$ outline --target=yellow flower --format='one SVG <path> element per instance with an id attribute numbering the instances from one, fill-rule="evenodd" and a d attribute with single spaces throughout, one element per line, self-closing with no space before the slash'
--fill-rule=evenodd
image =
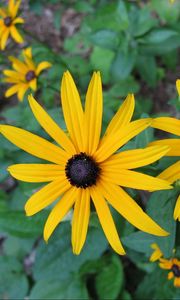
<path id="1" fill-rule="evenodd" d="M 179 97 L 180 97 L 180 79 L 177 79 L 176 82 L 176 86 Z"/>
<path id="2" fill-rule="evenodd" d="M 18 43 L 23 43 L 24 41 L 22 37 L 19 33 L 16 28 L 16 24 L 23 23 L 24 23 L 24 21 L 21 17 L 17 17 L 18 12 L 21 1 L 22 0 L 9 0 L 9 4 L 7 8 L 0 8 L 0 49 L 3 50 L 5 49 L 6 43 L 8 39 L 9 35 L 11 35 L 14 40 Z"/>
<path id="3" fill-rule="evenodd" d="M 180 260 L 179 260 L 176 258 L 172 258 L 169 260 L 162 258 L 161 257 L 159 266 L 163 269 L 166 269 L 171 271 L 168 274 L 168 280 L 172 280 L 170 279 L 174 278 L 174 286 L 176 287 L 180 287 Z"/>
<path id="4" fill-rule="evenodd" d="M 154 249 L 153 253 L 151 254 L 153 255 L 151 255 L 149 260 L 152 262 L 156 262 L 155 261 L 160 259 L 163 255 L 163 254 L 159 247 L 156 243 L 152 243 L 154 244 L 151 244 L 151 248 Z"/>
<path id="5" fill-rule="evenodd" d="M 174 118 L 166 117 L 161 117 L 153 120 L 151 126 L 155 128 L 163 130 L 176 135 L 180 136 L 180 120 Z M 169 167 L 157 176 L 160 178 L 169 181 L 170 183 L 174 183 L 180 179 L 180 161 L 177 161 L 177 162 Z M 166 155 L 171 156 L 180 156 L 180 139 L 163 139 L 165 140 L 161 140 L 153 142 L 149 144 L 150 146 L 155 145 L 168 145 L 172 148 L 171 149 Z M 180 222 L 180 195 L 179 195 L 175 206 L 174 213 L 174 219 L 177 220 L 177 218 Z"/>
<path id="6" fill-rule="evenodd" d="M 4 70 L 3 72 L 5 76 L 7 76 L 4 80 L 5 82 L 14 84 L 5 92 L 5 97 L 9 97 L 17 93 L 17 98 L 18 96 L 19 101 L 22 101 L 25 93 L 30 87 L 33 91 L 37 91 L 37 78 L 42 71 L 47 68 L 51 67 L 50 63 L 46 61 L 44 61 L 40 63 L 36 66 L 33 60 L 32 55 L 32 48 L 28 48 L 22 51 L 24 59 L 24 61 L 21 61 L 14 57 L 9 57 L 10 61 L 12 62 L 12 66 L 14 70 Z"/>
<path id="7" fill-rule="evenodd" d="M 6 125 L 0 126 L 1 133 L 14 144 L 33 155 L 51 162 L 50 164 L 24 164 L 12 165 L 8 169 L 12 176 L 20 180 L 30 182 L 51 182 L 30 197 L 25 206 L 26 215 L 31 216 L 51 204 L 61 195 L 61 199 L 53 208 L 46 222 L 44 229 L 44 238 L 46 242 L 57 226 L 72 207 L 74 206 L 72 221 L 72 244 L 74 253 L 79 254 L 84 244 L 87 233 L 90 214 L 90 198 L 93 202 L 100 222 L 107 238 L 113 249 L 121 255 L 126 254 L 119 239 L 115 225 L 109 209 L 108 203 L 113 207 L 137 228 L 146 232 L 160 236 L 169 235 L 158 224 L 154 222 L 120 186 L 146 190 L 159 190 L 172 188 L 166 181 L 130 170 L 154 162 L 164 155 L 168 150 L 167 146 L 155 146 L 142 149 L 129 150 L 118 153 L 115 152 L 131 139 L 150 125 L 151 119 L 143 119 L 130 122 L 134 109 L 134 98 L 132 94 L 128 96 L 111 121 L 103 137 L 100 140 L 103 106 L 101 78 L 99 72 L 94 72 L 87 91 L 85 106 L 83 110 L 78 92 L 72 77 L 68 71 L 63 75 L 61 90 L 61 96 L 62 108 L 69 136 L 65 134 L 62 130 L 36 101 L 31 95 L 29 99 L 30 106 L 35 117 L 47 133 L 56 141 L 56 145 L 40 137 L 22 129 Z"/>

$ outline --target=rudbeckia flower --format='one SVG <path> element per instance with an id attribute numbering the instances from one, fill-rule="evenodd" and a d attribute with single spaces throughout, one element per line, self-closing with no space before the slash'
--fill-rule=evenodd
<path id="1" fill-rule="evenodd" d="M 161 250 L 157 244 L 156 243 L 152 243 L 154 244 L 151 244 L 151 248 L 154 250 L 149 259 L 151 262 L 155 262 L 155 261 L 160 259 L 163 255 L 162 251 Z"/>
<path id="2" fill-rule="evenodd" d="M 30 216 L 40 211 L 55 201 L 61 195 L 61 199 L 54 206 L 46 222 L 44 229 L 44 238 L 46 242 L 57 226 L 72 207 L 74 207 L 72 221 L 72 245 L 74 254 L 79 254 L 84 244 L 87 233 L 90 214 L 90 198 L 94 204 L 98 217 L 108 241 L 116 252 L 122 255 L 126 254 L 121 243 L 109 208 L 109 204 L 131 223 L 139 229 L 158 236 L 165 236 L 169 234 L 150 218 L 142 209 L 121 187 L 128 187 L 146 190 L 159 190 L 172 188 L 166 181 L 131 170 L 154 162 L 164 155 L 168 150 L 168 146 L 155 146 L 142 149 L 129 150 L 116 153 L 118 149 L 150 125 L 151 119 L 143 119 L 130 122 L 134 109 L 134 95 L 129 95 L 117 112 L 108 126 L 104 135 L 100 140 L 103 106 L 101 78 L 99 72 L 94 72 L 87 91 L 85 105 L 83 110 L 78 92 L 72 77 L 68 71 L 63 75 L 61 90 L 61 100 L 64 117 L 68 132 L 67 136 L 31 95 L 28 99 L 33 113 L 37 120 L 47 133 L 56 141 L 56 145 L 36 135 L 22 129 L 6 125 L 0 126 L 0 132 L 13 143 L 28 153 L 50 162 L 50 164 L 23 164 L 13 165 L 8 168 L 11 175 L 17 179 L 29 182 L 50 182 L 40 190 L 31 196 L 25 206 L 26 215 Z"/>
<path id="3" fill-rule="evenodd" d="M 166 117 L 161 117 L 153 120 L 151 126 L 157 129 L 160 129 L 169 133 L 175 134 L 180 137 L 180 120 L 174 118 Z M 177 162 L 169 167 L 157 176 L 160 178 L 169 181 L 170 183 L 174 183 L 180 179 L 180 161 L 177 161 Z M 180 156 L 180 139 L 162 139 L 164 140 L 160 140 L 150 143 L 149 146 L 156 145 L 169 145 L 171 148 L 171 150 L 167 152 L 166 156 Z M 177 218 L 180 222 L 180 195 L 179 195 L 175 206 L 174 213 L 174 219 L 177 220 Z"/>
<path id="4" fill-rule="evenodd" d="M 161 257 L 159 266 L 163 269 L 170 270 L 170 272 L 168 274 L 168 280 L 172 280 L 170 279 L 174 278 L 174 286 L 176 287 L 180 287 L 180 260 L 176 259 L 178 258 L 173 258 L 169 260 L 162 258 Z"/>
<path id="5" fill-rule="evenodd" d="M 12 56 L 9 57 L 10 61 L 12 62 L 12 66 L 14 70 L 4 70 L 3 72 L 6 77 L 4 79 L 5 82 L 14 84 L 5 92 L 5 97 L 9 97 L 17 93 L 17 98 L 18 96 L 19 101 L 23 101 L 23 98 L 26 91 L 30 88 L 34 91 L 38 90 L 37 89 L 37 79 L 40 73 L 45 69 L 51 67 L 50 63 L 46 61 L 44 61 L 40 63 L 36 66 L 36 65 L 33 60 L 32 55 L 32 48 L 28 48 L 22 51 L 22 53 L 24 58 L 24 62 Z"/>
<path id="6" fill-rule="evenodd" d="M 17 29 L 16 30 L 16 25 L 20 23 L 24 23 L 24 22 L 23 18 L 19 17 L 17 17 L 18 12 L 21 1 L 19 0 L 9 0 L 9 4 L 7 8 L 0 8 L 0 49 L 3 50 L 5 49 L 6 45 L 9 35 L 11 35 L 14 40 L 18 43 L 23 43 L 24 41 L 22 37 L 19 33 Z"/>

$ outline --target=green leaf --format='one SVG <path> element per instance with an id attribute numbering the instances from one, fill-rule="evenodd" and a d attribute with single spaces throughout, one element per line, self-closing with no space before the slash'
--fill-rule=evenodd
<path id="1" fill-rule="evenodd" d="M 114 55 L 113 51 L 106 49 L 101 48 L 97 46 L 95 46 L 91 55 L 90 60 L 92 67 L 95 70 L 99 70 L 102 74 L 103 82 L 106 83 L 110 80 L 110 67 L 114 57 Z"/>
<path id="2" fill-rule="evenodd" d="M 180 34 L 176 31 L 171 29 L 158 28 L 153 30 L 144 37 L 143 41 L 149 44 L 159 44 L 166 41 L 172 37 L 177 36 Z"/>
<path id="3" fill-rule="evenodd" d="M 117 32 L 115 32 L 111 30 L 101 30 L 94 33 L 90 36 L 90 39 L 93 43 L 94 44 L 103 48 L 103 47 L 109 49 L 116 49 L 118 45 L 119 41 L 118 37 Z"/>
<path id="4" fill-rule="evenodd" d="M 141 9 L 136 9 L 136 12 L 132 12 L 137 14 L 137 17 L 135 19 L 132 15 L 130 19 L 131 23 L 131 29 L 135 37 L 141 36 L 148 32 L 151 29 L 157 25 L 157 20 L 151 16 L 151 13 L 148 7 L 146 6 L 145 6 Z"/>
<path id="5" fill-rule="evenodd" d="M 120 50 L 116 55 L 111 67 L 111 73 L 114 80 L 117 81 L 122 80 L 128 77 L 132 70 L 135 64 L 136 56 L 136 50 L 131 49 L 131 52 L 129 49 L 129 52 L 125 52 Z"/>
<path id="6" fill-rule="evenodd" d="M 104 266 L 101 270 L 96 277 L 95 282 L 95 284 L 97 292 L 99 299 L 117 299 L 118 296 L 122 288 L 123 282 L 123 268 L 120 260 L 118 256 L 112 255 L 114 256 L 109 257 L 107 256 L 104 260 Z"/>
<path id="7" fill-rule="evenodd" d="M 155 87 L 155 86 L 157 82 L 157 68 L 156 61 L 154 57 L 149 55 L 139 55 L 136 62 L 137 69 L 141 76 L 143 80 L 145 80 L 150 87 Z"/>
<path id="8" fill-rule="evenodd" d="M 39 299 L 48 299 L 46 300 L 53 299 L 58 299 L 56 300 L 63 299 L 69 299 L 69 300 L 73 299 L 77 300 L 78 299 L 87 299 L 89 298 L 85 284 L 79 278 L 72 275 L 70 275 L 67 279 L 57 280 L 46 279 L 38 281 L 34 286 L 31 291 L 29 297 L 30 300 Z M 59 272 L 61 272 L 61 269 L 59 269 Z"/>
<path id="9" fill-rule="evenodd" d="M 87 237 L 86 243 L 80 255 L 76 257 L 72 252 L 70 240 L 71 232 L 70 224 L 64 221 L 57 229 L 47 245 L 42 241 L 38 249 L 37 248 L 36 262 L 33 269 L 33 275 L 36 280 L 42 280 L 46 279 L 48 280 L 56 278 L 60 280 L 68 278 L 70 273 L 77 273 L 81 266 L 88 260 L 93 260 L 99 258 L 100 256 L 105 250 L 107 246 L 107 243 L 103 235 L 102 231 L 95 228 L 90 227 Z"/>
<path id="10" fill-rule="evenodd" d="M 27 295 L 28 289 L 28 282 L 26 277 L 21 273 L 22 271 L 22 267 L 20 263 L 14 257 L 2 256 L 0 258 L 0 274 L 1 272 L 0 281 L 0 299 L 25 299 L 23 298 Z"/>
<path id="11" fill-rule="evenodd" d="M 133 250 L 141 253 L 145 253 L 147 255 L 145 256 L 150 256 L 151 252 L 152 254 L 152 248 L 151 250 L 150 246 L 154 241 L 154 236 L 143 232 L 138 232 L 140 231 L 132 233 L 126 237 L 123 237 L 122 240 L 123 244 L 129 248 Z"/>

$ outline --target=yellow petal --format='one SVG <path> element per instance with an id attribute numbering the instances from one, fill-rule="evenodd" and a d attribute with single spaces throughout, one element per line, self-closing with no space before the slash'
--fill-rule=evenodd
<path id="1" fill-rule="evenodd" d="M 3 31 L 0 42 L 1 46 L 1 49 L 4 50 L 6 46 L 7 41 L 9 36 L 10 31 L 9 28 L 7 28 Z"/>
<path id="2" fill-rule="evenodd" d="M 24 75 L 19 73 L 20 72 L 18 72 L 11 70 L 3 70 L 4 75 L 6 75 L 6 76 L 14 78 L 14 79 L 18 79 L 19 81 L 23 81 L 24 79 Z"/>
<path id="3" fill-rule="evenodd" d="M 148 147 L 144 149 L 141 149 L 129 150 L 113 155 L 104 162 L 101 163 L 102 168 L 103 170 L 103 166 L 111 167 L 119 169 L 119 168 L 124 169 L 132 169 L 144 166 L 152 163 L 156 161 L 166 154 L 169 150 L 170 148 L 167 146 L 151 146 L 153 147 Z"/>
<path id="4" fill-rule="evenodd" d="M 37 192 L 34 193 L 28 200 L 25 205 L 25 209 L 27 216 L 30 216 L 35 214 L 51 204 L 61 195 L 67 191 L 71 186 L 65 177 L 66 176 L 62 174 L 59 178 L 59 179 L 48 184 Z"/>
<path id="5" fill-rule="evenodd" d="M 151 126 L 158 129 L 169 132 L 170 133 L 180 136 L 180 120 L 176 119 L 177 118 L 165 117 L 160 117 L 152 120 L 152 122 Z"/>
<path id="6" fill-rule="evenodd" d="M 159 258 L 163 256 L 163 253 L 162 252 L 156 243 L 153 243 L 151 246 L 152 250 L 153 248 L 154 250 L 152 254 L 153 255 L 151 255 L 149 260 L 152 262 L 156 262 L 154 261 L 161 259 Z"/>
<path id="7" fill-rule="evenodd" d="M 90 212 L 90 194 L 88 189 L 80 189 L 80 191 L 78 195 L 75 203 L 73 216 L 72 223 L 72 241 L 73 253 L 77 255 L 80 253 L 83 246 L 85 242 L 88 228 Z"/>
<path id="8" fill-rule="evenodd" d="M 24 23 L 24 19 L 20 17 L 17 18 L 16 17 L 13 21 L 13 24 L 23 24 Z"/>
<path id="9" fill-rule="evenodd" d="M 24 95 L 28 89 L 30 87 L 26 84 L 21 84 L 19 89 L 17 95 L 19 101 L 23 101 Z"/>
<path id="10" fill-rule="evenodd" d="M 171 187 L 167 181 L 147 175 L 137 172 L 129 170 L 125 170 L 121 169 L 117 170 L 117 167 L 114 171 L 113 167 L 109 168 L 110 167 L 107 167 L 103 168 L 103 174 L 101 175 L 102 179 L 108 183 L 109 182 L 122 186 L 127 187 L 144 190 L 158 190 L 171 189 L 174 187 Z"/>
<path id="11" fill-rule="evenodd" d="M 119 149 L 122 146 L 139 133 L 145 129 L 150 125 L 150 120 L 152 119 L 142 119 L 140 120 L 134 121 L 123 127 L 119 130 L 110 135 L 104 136 L 99 147 L 95 154 L 93 155 L 98 162 L 101 162 L 106 159 Z"/>
<path id="12" fill-rule="evenodd" d="M 180 195 L 179 195 L 177 200 L 176 203 L 174 211 L 174 215 L 173 216 L 175 220 L 179 220 L 180 222 Z"/>
<path id="13" fill-rule="evenodd" d="M 180 277 L 175 277 L 174 281 L 174 285 L 176 288 L 180 288 Z"/>
<path id="14" fill-rule="evenodd" d="M 36 72 L 36 66 L 32 58 L 32 48 L 29 47 L 27 48 L 22 51 L 26 65 L 28 66 L 29 70 L 34 70 L 32 71 Z"/>
<path id="15" fill-rule="evenodd" d="M 23 53 L 24 59 L 27 57 L 31 59 L 32 59 L 32 49 L 33 48 L 29 47 L 25 49 L 24 49 L 22 53 Z"/>
<path id="16" fill-rule="evenodd" d="M 171 280 L 174 276 L 173 272 L 172 271 L 168 273 L 168 280 Z"/>
<path id="17" fill-rule="evenodd" d="M 19 33 L 14 25 L 10 27 L 10 31 L 13 38 L 17 43 L 23 43 L 24 41 L 22 37 Z"/>
<path id="18" fill-rule="evenodd" d="M 117 186 L 113 184 L 105 182 L 101 181 L 103 182 L 99 182 L 100 191 L 112 206 L 126 219 L 133 225 L 139 229 L 145 232 L 159 236 L 166 236 L 169 234 L 164 230 L 145 213 L 142 209 L 124 190 Z"/>
<path id="19" fill-rule="evenodd" d="M 9 58 L 9 59 L 13 64 L 13 68 L 19 73 L 26 74 L 29 70 L 27 66 L 22 62 L 16 58 L 12 56 L 7 57 Z"/>
<path id="20" fill-rule="evenodd" d="M 32 90 L 35 91 L 37 90 L 37 79 L 35 78 L 29 82 L 29 85 Z"/>
<path id="21" fill-rule="evenodd" d="M 15 0 L 9 0 L 8 9 L 9 14 L 11 14 L 12 10 L 13 11 L 15 5 L 15 1 L 14 3 Z"/>
<path id="22" fill-rule="evenodd" d="M 52 65 L 52 64 L 46 61 L 42 61 L 44 62 L 39 63 L 36 70 L 36 75 L 38 76 L 43 70 L 51 67 Z"/>
<path id="23" fill-rule="evenodd" d="M 73 143 L 78 151 L 84 151 L 84 141 L 85 137 L 84 126 L 84 115 L 79 95 L 77 89 L 73 80 L 69 72 L 68 71 L 64 73 L 62 81 L 61 90 L 61 99 L 63 112 L 66 125 Z"/>
<path id="24" fill-rule="evenodd" d="M 169 181 L 170 183 L 174 183 L 176 180 L 180 179 L 180 161 L 177 161 L 177 162 L 166 169 L 161 173 L 158 175 L 158 179 L 159 178 Z"/>
<path id="25" fill-rule="evenodd" d="M 52 210 L 46 222 L 44 229 L 44 240 L 47 242 L 49 238 L 57 226 L 72 207 L 79 194 L 80 189 L 74 188 L 76 187 L 71 187 L 63 196 L 61 199 L 55 206 Z"/>
<path id="26" fill-rule="evenodd" d="M 100 74 L 99 72 L 94 72 L 88 88 L 85 105 L 85 115 L 86 137 L 86 145 L 85 149 L 86 153 L 90 154 L 90 155 L 94 153 L 98 147 L 101 131 L 102 117 L 103 105 L 102 90 L 102 86 Z"/>
<path id="27" fill-rule="evenodd" d="M 13 177 L 19 180 L 27 182 L 47 182 L 57 180 L 60 175 L 61 178 L 63 173 L 64 175 L 64 167 L 59 165 L 47 164 L 18 164 L 14 165 L 11 165 L 8 169 L 8 170 Z"/>
<path id="28" fill-rule="evenodd" d="M 5 96 L 6 97 L 8 97 L 6 98 L 10 97 L 18 92 L 19 88 L 19 84 L 16 84 L 12 86 L 7 90 L 6 89 Z"/>
<path id="29" fill-rule="evenodd" d="M 134 110 L 135 104 L 134 95 L 129 93 L 127 97 L 115 115 L 112 119 L 108 126 L 105 134 L 112 134 L 119 130 L 121 127 L 127 125 L 131 120 Z"/>
<path id="30" fill-rule="evenodd" d="M 38 157 L 46 160 L 52 162 L 59 164 L 65 164 L 69 157 L 66 152 L 61 149 L 57 146 L 42 138 L 25 130 L 15 127 L 7 125 L 0 125 L 0 131 L 4 136 L 18 147 L 31 154 Z"/>
<path id="31" fill-rule="evenodd" d="M 14 18 L 15 18 L 18 12 L 21 1 L 22 0 L 17 0 L 14 4 L 14 1 L 12 0 L 9 1 L 13 3 L 11 5 L 9 2 L 9 12 L 13 19 Z"/>
<path id="32" fill-rule="evenodd" d="M 180 140 L 178 139 L 162 139 L 164 140 L 160 140 L 149 143 L 148 146 L 149 146 L 160 145 L 158 146 L 166 145 L 170 147 L 170 149 L 165 156 L 180 156 Z"/>
<path id="33" fill-rule="evenodd" d="M 125 252 L 119 238 L 110 210 L 106 201 L 101 194 L 98 189 L 98 185 L 96 188 L 92 187 L 90 189 L 91 196 L 95 206 L 99 220 L 101 224 L 103 230 L 105 234 L 107 239 L 109 242 L 111 246 L 118 254 L 123 255 L 125 254 Z"/>
<path id="34" fill-rule="evenodd" d="M 168 260 L 163 258 L 160 258 L 160 261 L 159 266 L 163 269 L 171 269 L 172 265 L 172 260 Z"/>
<path id="35" fill-rule="evenodd" d="M 37 120 L 47 133 L 60 145 L 71 155 L 74 155 L 76 152 L 74 147 L 72 143 L 65 133 L 63 131 L 54 121 L 38 103 L 31 95 L 28 99 L 29 99 L 29 103 L 33 113 Z"/>
<path id="36" fill-rule="evenodd" d="M 3 82 L 12 83 L 19 83 L 19 79 L 17 79 L 13 78 L 7 77 L 3 79 Z"/>
<path id="37" fill-rule="evenodd" d="M 180 79 L 177 79 L 176 82 L 176 86 L 179 97 L 180 97 Z"/>
<path id="38" fill-rule="evenodd" d="M 4 9 L 0 8 L 0 16 L 4 18 L 7 16 L 7 15 Z"/>

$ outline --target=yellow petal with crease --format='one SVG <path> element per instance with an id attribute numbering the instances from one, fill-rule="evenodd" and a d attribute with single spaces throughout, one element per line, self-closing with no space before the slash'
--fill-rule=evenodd
<path id="1" fill-rule="evenodd" d="M 9 0 L 8 9 L 9 14 L 11 14 L 11 13 L 14 9 L 15 4 L 15 0 Z"/>
<path id="2" fill-rule="evenodd" d="M 73 216 L 72 223 L 72 241 L 73 253 L 77 255 L 80 253 L 83 246 L 85 242 L 88 228 L 90 213 L 90 194 L 88 189 L 80 189 L 80 191 L 77 198 L 75 203 Z"/>
<path id="3" fill-rule="evenodd" d="M 27 182 L 46 182 L 53 181 L 58 179 L 58 177 L 62 177 L 62 174 L 64 174 L 64 166 L 49 164 L 18 164 L 14 165 L 11 165 L 8 169 L 8 170 L 13 177 L 19 180 Z"/>
<path id="4" fill-rule="evenodd" d="M 51 67 L 52 65 L 52 64 L 46 61 L 42 61 L 44 62 L 39 63 L 36 70 L 36 75 L 38 76 L 43 70 Z"/>
<path id="5" fill-rule="evenodd" d="M 127 187 L 144 190 L 158 190 L 171 189 L 174 187 L 171 187 L 167 181 L 147 175 L 137 172 L 129 170 L 127 170 L 119 169 L 119 170 L 107 167 L 102 169 L 102 179 L 108 183 L 109 182 L 122 186 Z"/>
<path id="6" fill-rule="evenodd" d="M 100 191 L 112 206 L 126 219 L 133 225 L 139 229 L 145 232 L 159 236 L 166 236 L 169 234 L 164 230 L 146 214 L 138 204 L 121 188 L 115 185 L 110 183 L 108 184 L 105 182 L 100 182 L 99 185 Z"/>
<path id="7" fill-rule="evenodd" d="M 77 89 L 73 80 L 69 72 L 68 71 L 64 73 L 62 81 L 61 90 L 61 99 L 63 112 L 66 125 L 73 143 L 78 151 L 84 151 L 84 141 L 85 137 L 84 126 L 84 115 L 79 95 Z"/>
<path id="8" fill-rule="evenodd" d="M 160 117 L 152 120 L 152 122 L 151 126 L 157 129 L 159 129 L 176 135 L 180 136 L 180 120 L 179 120 L 175 118 L 167 117 Z"/>
<path id="9" fill-rule="evenodd" d="M 174 211 L 174 216 L 173 214 L 174 219 L 180 221 L 180 195 L 179 195 L 177 200 L 176 203 Z"/>
<path id="10" fill-rule="evenodd" d="M 102 88 L 101 78 L 99 72 L 94 72 L 88 88 L 85 105 L 85 115 L 86 137 L 86 144 L 85 149 L 86 153 L 91 154 L 89 155 L 93 154 L 96 150 L 98 146 L 101 132 L 102 116 L 103 107 Z"/>
<path id="11" fill-rule="evenodd" d="M 27 56 L 28 58 L 32 59 L 32 49 L 33 48 L 29 47 L 25 49 L 24 49 L 22 53 L 23 53 L 24 58 L 25 60 Z"/>
<path id="12" fill-rule="evenodd" d="M 6 28 L 2 33 L 1 39 L 0 42 L 2 51 L 3 50 L 5 49 L 6 45 L 9 35 L 10 31 L 9 28 Z"/>
<path id="13" fill-rule="evenodd" d="M 134 111 L 135 104 L 134 95 L 130 93 L 122 104 L 119 109 L 115 115 L 112 119 L 107 128 L 105 135 L 108 134 L 112 134 L 119 130 L 122 126 L 126 125 L 130 122 Z"/>
<path id="14" fill-rule="evenodd" d="M 103 230 L 105 234 L 107 239 L 109 242 L 111 246 L 118 254 L 123 255 L 125 254 L 125 252 L 121 243 L 115 226 L 110 210 L 106 201 L 101 194 L 100 192 L 99 194 L 98 184 L 97 187 L 91 187 L 90 190 L 91 196 L 95 206 L 99 220 L 101 224 Z"/>
<path id="15" fill-rule="evenodd" d="M 134 121 L 123 127 L 119 130 L 117 131 L 113 134 L 103 137 L 103 138 L 98 149 L 93 156 L 99 162 L 101 162 L 106 159 L 110 156 L 131 139 L 148 127 L 150 125 L 151 119 L 143 119 L 135 121 Z"/>
<path id="16" fill-rule="evenodd" d="M 149 146 L 160 145 L 158 146 L 166 145 L 170 147 L 170 149 L 165 156 L 180 156 L 180 140 L 178 139 L 162 139 L 164 140 L 159 140 L 149 143 L 148 146 Z"/>
<path id="17" fill-rule="evenodd" d="M 11 78 L 7 77 L 3 79 L 3 82 L 12 83 L 19 83 L 19 79 Z"/>
<path id="18" fill-rule="evenodd" d="M 4 9 L 0 8 L 0 17 L 1 15 L 4 19 L 7 15 Z"/>
<path id="19" fill-rule="evenodd" d="M 52 182 L 48 184 L 30 197 L 26 203 L 25 206 L 26 215 L 29 216 L 33 215 L 40 211 L 51 204 L 60 196 L 69 189 L 71 188 L 71 186 L 65 177 L 65 175 L 61 175 L 58 180 Z"/>
<path id="20" fill-rule="evenodd" d="M 55 122 L 46 112 L 38 103 L 33 97 L 32 95 L 27 99 L 29 99 L 29 103 L 33 113 L 37 120 L 47 133 L 60 145 L 69 153 L 72 155 L 76 153 L 74 146 L 70 140 L 64 132 Z"/>
<path id="21" fill-rule="evenodd" d="M 24 95 L 28 89 L 29 88 L 27 84 L 22 84 L 24 83 L 20 84 L 20 87 L 18 91 L 17 96 L 19 101 L 23 101 Z"/>
<path id="22" fill-rule="evenodd" d="M 35 91 L 37 90 L 37 79 L 35 78 L 29 82 L 29 85 L 32 90 Z"/>
<path id="23" fill-rule="evenodd" d="M 24 75 L 12 70 L 4 70 L 3 72 L 5 76 L 11 77 L 15 79 L 19 79 L 17 80 L 22 81 L 24 80 Z"/>
<path id="24" fill-rule="evenodd" d="M 166 146 L 151 146 L 153 147 L 149 147 L 142 149 L 129 150 L 122 152 L 121 152 L 112 156 L 105 161 L 101 163 L 101 167 L 107 166 L 112 167 L 115 169 L 120 169 L 118 168 L 125 169 L 132 169 L 141 167 L 152 163 L 156 161 L 166 154 L 169 151 L 170 147 Z"/>
<path id="25" fill-rule="evenodd" d="M 40 158 L 59 164 L 64 164 L 67 160 L 69 158 L 68 154 L 57 146 L 42 138 L 25 130 L 15 127 L 7 125 L 0 125 L 0 131 L 4 136 L 18 147 L 31 154 Z"/>
<path id="26" fill-rule="evenodd" d="M 22 62 L 16 58 L 12 56 L 10 56 L 8 57 L 11 62 L 13 63 L 13 67 L 16 71 L 20 73 L 25 74 L 29 71 L 28 67 L 25 65 L 26 64 Z"/>
<path id="27" fill-rule="evenodd" d="M 23 43 L 24 41 L 22 37 L 19 33 L 15 26 L 11 26 L 10 29 L 11 34 L 14 40 L 18 43 Z"/>
<path id="28" fill-rule="evenodd" d="M 13 10 L 11 10 L 11 14 L 13 18 L 15 18 L 18 12 L 20 4 L 21 4 L 21 0 L 17 0 L 14 6 Z"/>
<path id="29" fill-rule="evenodd" d="M 177 162 L 166 169 L 161 173 L 158 175 L 158 179 L 159 178 L 169 181 L 170 183 L 174 183 L 176 180 L 180 179 L 180 161 Z"/>
<path id="30" fill-rule="evenodd" d="M 5 98 L 6 96 L 7 98 L 12 96 L 13 95 L 17 93 L 20 87 L 20 86 L 21 85 L 17 84 L 10 87 L 10 88 L 6 90 L 5 94 Z"/>
<path id="31" fill-rule="evenodd" d="M 16 17 L 13 21 L 13 24 L 23 24 L 24 23 L 24 19 L 20 17 L 17 18 Z"/>
<path id="32" fill-rule="evenodd" d="M 63 196 L 60 200 L 55 206 L 50 213 L 45 225 L 44 230 L 44 240 L 47 242 L 49 238 L 55 229 L 65 216 L 71 208 L 78 197 L 80 192 L 80 190 L 74 187 L 71 187 Z"/>

